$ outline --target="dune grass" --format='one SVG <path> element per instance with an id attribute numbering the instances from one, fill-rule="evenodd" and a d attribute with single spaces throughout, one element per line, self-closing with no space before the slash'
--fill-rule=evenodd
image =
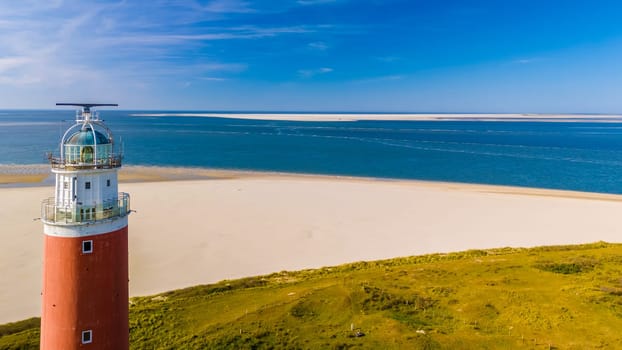
<path id="1" fill-rule="evenodd" d="M 283 272 L 172 291 L 153 296 L 131 298 L 130 304 L 130 340 L 132 349 L 413 349 L 569 349 L 622 348 L 622 255 L 622 245 L 599 242 L 593 244 L 522 249 L 507 248 L 429 255 L 370 262 L 361 262 L 332 267 L 294 272 Z M 0 326 L 0 349 L 22 349 L 37 348 L 38 330 L 37 318 Z"/>

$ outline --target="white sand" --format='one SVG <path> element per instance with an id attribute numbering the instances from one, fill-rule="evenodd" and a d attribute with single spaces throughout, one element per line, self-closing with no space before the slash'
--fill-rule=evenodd
<path id="1" fill-rule="evenodd" d="M 324 114 L 310 113 L 135 113 L 129 115 L 137 117 L 169 117 L 173 116 L 184 117 L 201 117 L 268 120 L 297 121 L 320 121 L 325 122 L 338 121 L 343 122 L 347 121 L 370 120 L 386 121 L 391 120 L 395 121 L 399 120 L 422 121 L 457 120 L 477 120 L 500 121 L 547 121 L 568 122 L 579 121 L 606 122 L 622 122 L 622 115 L 576 114 L 392 114 L 388 113 L 378 114 L 363 114 L 341 113 Z"/>
<path id="2" fill-rule="evenodd" d="M 622 235 L 622 225 L 618 220 L 622 207 L 622 196 L 451 184 L 298 176 L 264 175 L 230 179 L 150 182 L 121 184 L 120 190 L 131 193 L 134 212 L 130 218 L 130 295 L 145 295 L 188 286 L 271 272 L 333 265 L 347 262 L 480 248 L 582 243 L 598 241 L 619 242 Z M 42 253 L 42 223 L 31 219 L 38 217 L 40 200 L 53 194 L 52 187 L 0 188 L 0 218 L 3 243 L 0 247 L 0 324 L 39 315 Z"/>

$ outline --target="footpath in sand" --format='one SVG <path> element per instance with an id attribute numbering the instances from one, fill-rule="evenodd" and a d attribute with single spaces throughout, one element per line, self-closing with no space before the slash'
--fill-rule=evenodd
<path id="1" fill-rule="evenodd" d="M 313 176 L 147 168 L 124 169 L 120 191 L 130 192 L 133 212 L 129 220 L 130 295 L 146 295 L 183 287 L 272 272 L 334 265 L 348 262 L 481 248 L 530 246 L 583 243 L 598 241 L 620 242 L 622 226 L 618 219 L 622 208 L 622 196 L 473 185 Z M 0 324 L 40 315 L 40 298 L 43 240 L 42 223 L 32 219 L 40 217 L 40 201 L 54 194 L 51 186 L 0 188 L 0 236 Z"/>

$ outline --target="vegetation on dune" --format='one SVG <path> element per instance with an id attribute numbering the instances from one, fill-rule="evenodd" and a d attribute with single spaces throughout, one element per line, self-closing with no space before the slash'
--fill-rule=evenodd
<path id="1" fill-rule="evenodd" d="M 622 348 L 622 244 L 594 243 L 595 244 L 517 249 L 509 248 L 429 255 L 370 262 L 361 262 L 320 269 L 278 273 L 167 292 L 153 296 L 132 298 L 130 305 L 130 340 L 132 349 L 449 349 L 505 349 L 509 348 L 552 349 Z M 37 348 L 38 320 L 30 320 L 0 326 L 0 349 L 20 349 Z"/>
<path id="2" fill-rule="evenodd" d="M 4 325 L 0 325 L 0 349 L 5 350 L 39 349 L 39 339 L 40 335 L 39 331 L 40 325 L 40 318 L 30 318 L 19 322 L 9 323 Z"/>

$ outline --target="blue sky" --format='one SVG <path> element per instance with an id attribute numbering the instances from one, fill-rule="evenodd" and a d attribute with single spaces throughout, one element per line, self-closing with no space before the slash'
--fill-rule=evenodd
<path id="1" fill-rule="evenodd" d="M 118 102 L 123 109 L 314 111 L 580 113 L 622 113 L 622 5 L 619 1 L 527 0 L 409 0 L 292 0 L 258 1 L 226 0 L 196 1 L 136 0 L 118 1 L 24 0 L 20 1 L 0 0 L 0 108 L 52 108 L 57 101 Z"/>

